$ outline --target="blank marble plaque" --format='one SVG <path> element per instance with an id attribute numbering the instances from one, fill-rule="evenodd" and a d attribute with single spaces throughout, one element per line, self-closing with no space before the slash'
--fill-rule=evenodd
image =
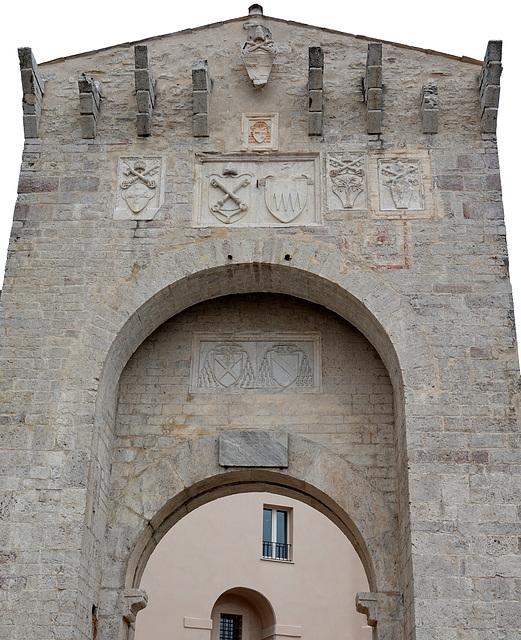
<path id="1" fill-rule="evenodd" d="M 248 431 L 229 431 L 221 432 L 219 438 L 219 465 L 226 467 L 230 466 L 237 467 L 273 467 L 282 468 L 288 466 L 288 434 L 283 432 L 246 430 Z"/>

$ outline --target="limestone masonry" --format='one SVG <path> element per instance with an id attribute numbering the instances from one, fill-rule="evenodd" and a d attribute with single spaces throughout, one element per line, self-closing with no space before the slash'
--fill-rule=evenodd
<path id="1" fill-rule="evenodd" d="M 521 439 L 516 412 L 521 396 L 495 133 L 501 70 L 501 41 L 489 42 L 483 62 L 266 17 L 257 4 L 242 18 L 38 64 L 29 48 L 20 49 L 25 145 L 2 298 L 0 469 L 0 636 L 1 640 L 133 640 L 136 620 L 148 601 L 139 581 L 157 543 L 183 516 L 221 496 L 267 491 L 313 506 L 344 532 L 363 563 L 370 589 L 348 605 L 365 614 L 375 640 L 519 640 L 521 636 Z M 210 623 L 197 627 L 196 614 L 187 612 L 186 640 L 210 640 Z M 252 640 L 286 638 L 293 634 L 276 610 L 273 625 Z"/>

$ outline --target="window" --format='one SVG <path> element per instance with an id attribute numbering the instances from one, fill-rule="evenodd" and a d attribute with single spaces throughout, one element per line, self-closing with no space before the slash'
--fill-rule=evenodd
<path id="1" fill-rule="evenodd" d="M 290 510 L 273 507 L 264 507 L 263 512 L 263 532 L 262 557 L 280 560 L 290 560 Z"/>
<path id="2" fill-rule="evenodd" d="M 219 640 L 241 640 L 242 636 L 242 616 L 238 615 L 222 613 L 220 617 L 220 631 Z"/>

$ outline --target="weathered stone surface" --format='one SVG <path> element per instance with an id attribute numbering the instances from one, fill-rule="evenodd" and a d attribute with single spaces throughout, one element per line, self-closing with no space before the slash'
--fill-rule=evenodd
<path id="1" fill-rule="evenodd" d="M 219 465 L 226 467 L 276 467 L 283 468 L 288 466 L 288 434 L 283 432 L 257 431 L 226 431 L 219 434 Z"/>

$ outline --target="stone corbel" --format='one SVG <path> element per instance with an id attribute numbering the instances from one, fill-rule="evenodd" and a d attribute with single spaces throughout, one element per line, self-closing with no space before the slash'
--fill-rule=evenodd
<path id="1" fill-rule="evenodd" d="M 209 137 L 208 117 L 210 81 L 208 63 L 206 60 L 199 60 L 194 63 L 192 70 L 193 100 L 193 133 L 194 137 Z"/>
<path id="2" fill-rule="evenodd" d="M 138 589 L 128 589 L 123 592 L 123 619 L 130 625 L 134 624 L 138 613 L 148 605 L 148 597 L 145 591 Z"/>
<path id="3" fill-rule="evenodd" d="M 436 83 L 433 79 L 428 79 L 422 88 L 421 101 L 422 99 L 422 115 L 423 133 L 430 134 L 435 134 L 438 130 L 438 114 L 439 108 L 438 91 L 438 87 Z"/>
<path id="4" fill-rule="evenodd" d="M 19 48 L 18 51 L 21 75 L 23 95 L 23 116 L 24 138 L 37 138 L 39 134 L 39 129 L 41 109 L 41 104 L 44 92 L 44 81 L 40 74 L 34 57 L 30 48 Z"/>
<path id="5" fill-rule="evenodd" d="M 370 42 L 368 46 L 365 77 L 363 81 L 364 97 L 367 107 L 367 134 L 382 134 L 382 128 L 383 91 L 382 86 L 382 43 Z"/>
<path id="6" fill-rule="evenodd" d="M 356 596 L 355 605 L 358 612 L 367 615 L 367 624 L 372 627 L 376 627 L 377 633 L 376 638 L 401 638 L 401 620 L 403 620 L 403 600 L 400 594 L 393 592 L 359 592 Z M 379 628 L 383 631 L 380 635 L 378 632 Z"/>
<path id="7" fill-rule="evenodd" d="M 487 47 L 487 51 L 479 77 L 479 84 L 481 103 L 481 133 L 495 133 L 497 125 L 497 117 L 499 104 L 500 88 L 500 79 L 502 71 L 502 41 L 490 41 Z"/>
<path id="8" fill-rule="evenodd" d="M 83 73 L 78 80 L 80 107 L 81 129 L 83 139 L 93 139 L 96 135 L 96 124 L 99 112 L 101 101 L 101 84 L 88 75 Z"/>
<path id="9" fill-rule="evenodd" d="M 324 56 L 321 47 L 314 46 L 309 48 L 308 89 L 308 135 L 313 136 L 318 136 L 323 134 L 323 85 L 324 63 Z"/>
<path id="10" fill-rule="evenodd" d="M 157 83 L 153 76 L 149 60 L 148 47 L 144 45 L 136 45 L 134 49 L 135 55 L 135 84 L 137 105 L 138 109 L 137 122 L 137 134 L 141 137 L 145 137 L 151 135 L 151 124 L 152 112 L 155 106 Z"/>

